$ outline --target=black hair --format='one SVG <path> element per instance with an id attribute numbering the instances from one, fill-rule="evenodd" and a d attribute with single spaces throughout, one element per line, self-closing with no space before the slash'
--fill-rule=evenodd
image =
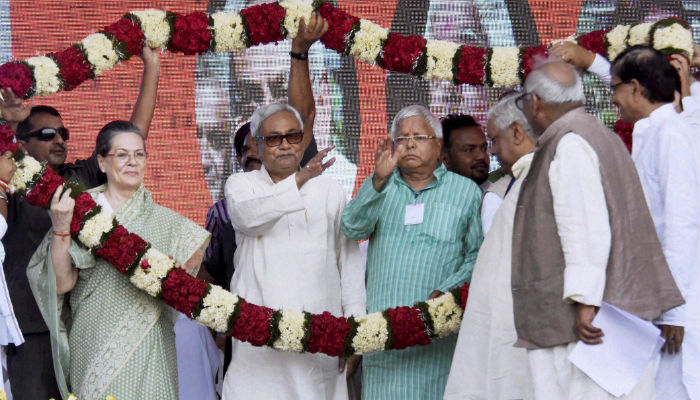
<path id="1" fill-rule="evenodd" d="M 15 135 L 17 140 L 28 140 L 28 134 L 32 132 L 35 128 L 37 129 L 43 127 L 34 127 L 31 121 L 32 117 L 38 114 L 48 114 L 57 117 L 61 117 L 60 113 L 54 108 L 50 106 L 43 105 L 39 105 L 31 108 L 29 116 L 19 123 Z"/>
<path id="2" fill-rule="evenodd" d="M 112 140 L 118 133 L 129 132 L 135 133 L 141 137 L 145 141 L 145 137 L 139 127 L 129 121 L 120 120 L 116 120 L 105 125 L 100 131 L 97 136 L 95 149 L 94 153 L 104 157 L 110 152 L 112 145 Z"/>
<path id="3" fill-rule="evenodd" d="M 247 122 L 237 129 L 234 135 L 234 139 L 233 143 L 235 152 L 237 156 L 242 157 L 243 147 L 245 138 L 250 132 L 250 122 Z"/>
<path id="4" fill-rule="evenodd" d="M 450 146 L 451 135 L 452 131 L 457 129 L 469 127 L 481 127 L 472 116 L 464 114 L 449 114 L 441 119 L 441 123 L 443 132 L 443 144 L 445 148 L 449 148 Z"/>
<path id="5" fill-rule="evenodd" d="M 613 62 L 611 69 L 612 74 L 616 75 L 623 82 L 628 82 L 634 79 L 638 81 L 642 87 L 642 95 L 652 103 L 668 103 L 674 101 L 674 91 L 680 92 L 680 77 L 668 60 L 666 55 L 651 47 L 643 45 L 637 45 L 627 49 L 618 55 Z"/>

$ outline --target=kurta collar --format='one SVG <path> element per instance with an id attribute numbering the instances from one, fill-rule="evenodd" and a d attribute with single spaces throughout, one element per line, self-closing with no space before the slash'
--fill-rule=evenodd
<path id="1" fill-rule="evenodd" d="M 432 188 L 438 186 L 444 177 L 447 172 L 448 172 L 441 162 L 438 167 L 434 170 L 433 174 L 436 178 L 431 182 L 423 189 L 417 192 L 421 192 Z M 398 166 L 393 173 L 393 177 L 397 183 L 405 186 L 411 190 L 415 192 L 405 181 L 401 176 Z"/>
<path id="2" fill-rule="evenodd" d="M 638 121 L 634 125 L 633 133 L 633 137 L 639 137 L 644 135 L 648 131 L 651 126 L 662 122 L 668 118 L 672 116 L 677 114 L 675 109 L 673 103 L 667 103 L 662 106 L 651 112 L 649 116 Z"/>
<path id="3" fill-rule="evenodd" d="M 260 170 L 259 171 L 263 180 L 271 185 L 275 185 L 275 183 L 272 179 L 265 167 L 266 166 L 262 165 Z"/>
<path id="4" fill-rule="evenodd" d="M 511 168 L 512 173 L 514 178 L 518 179 L 523 172 L 528 168 L 531 163 L 534 156 L 534 152 L 530 152 L 521 157 L 515 162 Z"/>
<path id="5" fill-rule="evenodd" d="M 559 126 L 569 123 L 569 118 L 564 118 L 571 114 L 586 114 L 584 107 L 577 107 L 565 113 L 552 123 L 550 125 L 542 134 L 538 139 L 537 144 L 538 148 L 542 144 L 554 137 L 559 130 Z"/>

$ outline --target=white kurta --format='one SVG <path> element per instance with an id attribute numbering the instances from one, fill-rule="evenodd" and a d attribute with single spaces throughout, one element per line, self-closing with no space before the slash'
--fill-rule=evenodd
<path id="1" fill-rule="evenodd" d="M 365 314 L 364 267 L 358 244 L 346 238 L 340 228 L 341 215 L 346 203 L 346 195 L 342 187 L 332 179 L 322 176 L 309 180 L 298 190 L 294 175 L 274 184 L 264 167 L 263 170 L 231 175 L 226 184 L 225 193 L 232 224 L 236 232 L 237 249 L 234 258 L 236 269 L 231 282 L 231 291 L 253 303 L 273 308 L 318 313 L 328 311 L 336 315 Z M 318 354 L 300 354 L 284 353 L 268 348 L 255 348 L 249 344 L 233 340 L 232 362 L 225 377 L 223 395 L 224 399 L 347 399 L 346 374 L 338 372 L 338 359 Z"/>
<path id="2" fill-rule="evenodd" d="M 2 243 L 0 243 L 0 346 L 3 346 L 0 350 L 0 390 L 5 391 L 8 399 L 12 400 L 9 378 L 5 382 L 3 370 L 6 370 L 6 359 L 5 346 L 11 343 L 18 346 L 24 343 L 24 339 L 15 316 L 8 290 L 3 268 L 2 266 L 5 258 L 5 252 Z M 7 223 L 4 217 L 0 214 L 0 239 L 4 236 L 8 228 Z"/>
<path id="3" fill-rule="evenodd" d="M 585 139 L 574 133 L 568 133 L 560 140 L 549 171 L 549 176 L 553 199 L 554 214 L 565 260 L 563 301 L 579 303 L 596 306 L 601 304 L 605 287 L 606 272 L 611 244 L 611 233 L 607 208 L 602 182 L 598 156 Z M 528 350 L 528 360 L 536 399 L 615 399 L 566 359 L 576 343 L 543 349 Z M 621 399 L 650 399 L 654 397 L 653 368 L 651 363 L 631 393 Z"/>
<path id="4" fill-rule="evenodd" d="M 216 392 L 216 379 L 218 370 L 223 358 L 223 354 L 216 345 L 209 329 L 188 318 L 185 314 L 180 313 L 174 327 L 177 356 L 179 399 L 218 400 L 218 396 Z"/>
<path id="5" fill-rule="evenodd" d="M 513 221 L 522 179 L 517 179 L 493 217 L 493 223 L 480 248 L 473 272 L 468 299 L 444 395 L 444 399 L 490 399 L 495 400 L 532 399 L 532 387 L 528 369 L 527 353 L 525 349 L 512 347 L 517 338 L 513 317 L 513 304 L 511 290 L 511 266 Z M 519 178 L 527 174 L 533 154 L 527 154 L 514 163 L 512 170 L 515 177 Z M 499 198 L 496 193 L 486 192 Z"/>
<path id="6" fill-rule="evenodd" d="M 664 354 L 657 375 L 657 397 L 665 399 L 671 393 L 675 393 L 684 386 L 688 393 L 680 398 L 700 399 L 700 310 L 700 134 L 688 123 L 687 118 L 676 113 L 671 103 L 654 110 L 650 116 L 637 122 L 633 132 L 634 145 L 632 154 L 649 206 L 652 218 L 672 274 L 687 304 L 668 310 L 656 323 L 672 325 L 685 326 L 685 334 L 681 354 L 672 355 Z M 672 364 L 682 364 L 681 368 Z M 682 370 L 682 375 L 674 372 Z"/>

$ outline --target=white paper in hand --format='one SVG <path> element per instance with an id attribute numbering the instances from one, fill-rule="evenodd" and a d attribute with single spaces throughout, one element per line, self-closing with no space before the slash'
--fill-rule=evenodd
<path id="1" fill-rule="evenodd" d="M 625 311 L 604 302 L 593 321 L 593 325 L 601 329 L 604 334 L 602 344 L 589 345 L 579 341 L 569 356 L 568 360 L 582 371 L 601 387 L 611 394 L 617 397 L 630 393 L 634 388 L 642 374 L 648 365 L 658 354 L 664 342 L 659 329 L 651 323 Z"/>

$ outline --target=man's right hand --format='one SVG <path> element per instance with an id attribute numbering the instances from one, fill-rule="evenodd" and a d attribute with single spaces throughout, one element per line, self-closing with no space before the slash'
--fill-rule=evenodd
<path id="1" fill-rule="evenodd" d="M 378 143 L 375 158 L 375 168 L 372 182 L 374 187 L 377 192 L 380 192 L 395 169 L 398 163 L 400 157 L 400 153 L 398 149 L 394 152 L 393 147 L 393 142 L 391 138 L 385 138 Z"/>
<path id="2" fill-rule="evenodd" d="M 592 322 L 596 314 L 596 307 L 579 303 L 576 303 L 576 318 L 573 329 L 578 338 L 585 343 L 590 344 L 597 344 L 602 343 L 603 331 L 599 328 L 592 325 Z"/>
<path id="3" fill-rule="evenodd" d="M 669 354 L 674 354 L 680 352 L 681 348 L 684 338 L 684 326 L 664 325 L 657 325 L 661 330 L 661 336 L 664 338 L 665 342 L 661 350 L 662 353 L 665 352 Z"/>
<path id="4" fill-rule="evenodd" d="M 23 121 L 29 116 L 31 109 L 30 103 L 25 105 L 22 99 L 17 97 L 9 87 L 4 89 L 0 90 L 1 99 L 0 100 L 0 109 L 2 112 L 2 117 L 7 120 L 14 132 L 15 132 L 17 124 Z"/>
<path id="5" fill-rule="evenodd" d="M 295 178 L 297 183 L 297 187 L 300 189 L 307 181 L 320 175 L 335 162 L 335 156 L 323 164 L 323 160 L 326 156 L 335 146 L 332 146 L 322 150 L 308 162 L 306 166 L 296 173 Z"/>
<path id="6" fill-rule="evenodd" d="M 327 21 L 317 13 L 313 13 L 310 18 L 307 24 L 304 18 L 300 19 L 299 23 L 297 36 L 292 41 L 292 51 L 298 53 L 308 52 L 311 46 L 327 32 L 329 25 Z"/>

